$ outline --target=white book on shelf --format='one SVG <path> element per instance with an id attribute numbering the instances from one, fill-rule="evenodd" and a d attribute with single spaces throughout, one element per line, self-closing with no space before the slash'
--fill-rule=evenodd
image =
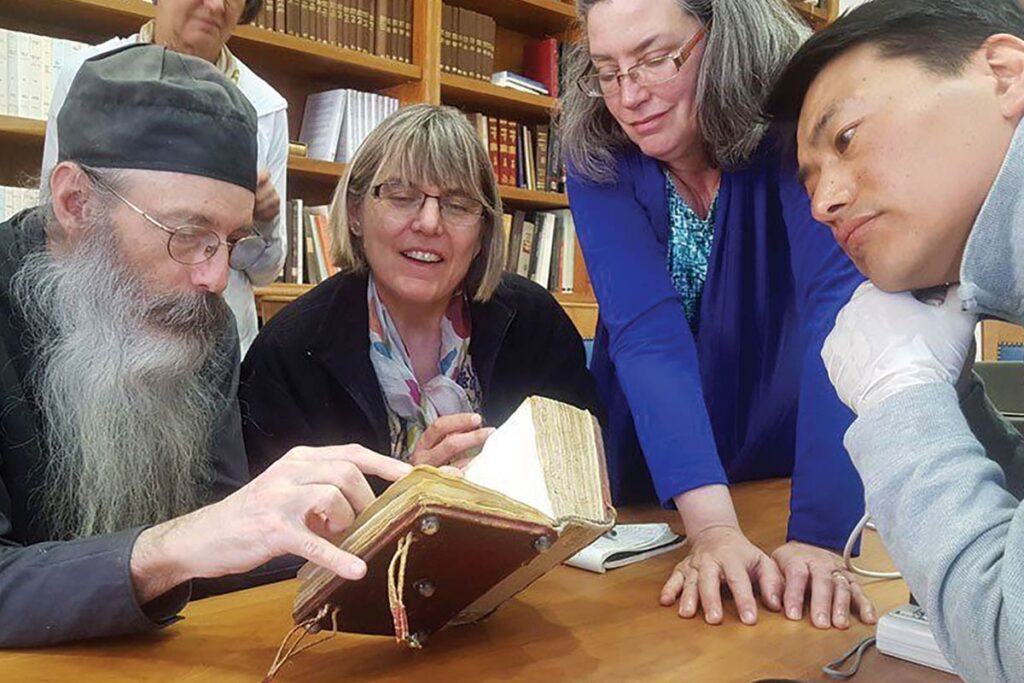
<path id="1" fill-rule="evenodd" d="M 926 614 L 918 605 L 904 605 L 889 612 L 879 620 L 876 633 L 876 645 L 880 653 L 953 674 L 957 673 L 939 649 L 931 630 Z"/>
<path id="2" fill-rule="evenodd" d="M 7 50 L 9 30 L 0 28 L 0 115 L 7 115 L 9 111 L 8 98 L 9 100 L 8 55 Z"/>
<path id="3" fill-rule="evenodd" d="M 307 145 L 309 158 L 335 162 L 339 139 L 344 123 L 348 91 L 343 89 L 339 89 L 310 94 L 306 100 L 300 132 L 299 140 Z"/>
<path id="4" fill-rule="evenodd" d="M 349 163 L 356 148 L 356 141 L 358 137 L 358 127 L 359 123 L 356 119 L 358 110 L 357 97 L 357 91 L 347 91 L 348 93 L 345 104 L 345 114 L 338 142 L 335 161 L 342 163 Z"/>
<path id="5" fill-rule="evenodd" d="M 561 209 L 557 211 L 561 218 L 563 227 L 561 259 L 561 275 L 560 280 L 562 293 L 572 293 L 574 289 L 574 278 L 576 254 L 576 232 L 571 210 L 567 209 Z"/>
<path id="6" fill-rule="evenodd" d="M 8 106 L 7 113 L 12 116 L 22 116 L 22 91 L 27 82 L 27 77 L 23 78 L 23 73 L 27 71 L 27 59 L 22 50 L 23 41 L 27 50 L 27 39 L 22 40 L 24 34 L 14 31 L 8 32 L 7 51 L 8 73 Z"/>
<path id="7" fill-rule="evenodd" d="M 60 41 L 48 37 L 43 39 L 43 50 L 41 58 L 41 64 L 42 68 L 40 96 L 39 118 L 46 119 L 49 113 L 52 95 L 54 80 L 53 75 L 54 71 L 53 66 L 55 43 Z"/>
<path id="8" fill-rule="evenodd" d="M 530 276 L 533 281 L 547 289 L 549 284 L 551 256 L 553 247 L 555 222 L 555 216 L 549 212 L 538 212 L 536 216 L 537 228 L 534 244 L 536 251 L 536 258 L 530 258 L 535 266 Z"/>
<path id="9" fill-rule="evenodd" d="M 7 210 L 7 200 L 8 188 L 4 186 L 0 186 L 0 221 L 6 221 L 10 216 Z"/>
<path id="10" fill-rule="evenodd" d="M 539 82 L 511 71 L 502 71 L 494 73 L 491 77 L 491 82 L 495 85 L 517 89 L 536 94 L 545 95 L 549 94 L 547 87 Z"/>
<path id="11" fill-rule="evenodd" d="M 673 532 L 667 523 L 650 523 L 648 524 L 618 524 L 595 541 L 567 560 L 566 565 L 598 573 L 604 573 L 609 569 L 617 568 L 671 551 L 684 543 L 686 538 Z"/>
<path id="12" fill-rule="evenodd" d="M 22 115 L 35 120 L 46 119 L 46 114 L 42 111 L 43 91 L 43 66 L 45 55 L 45 45 L 49 38 L 33 34 L 28 34 L 28 58 L 26 110 Z"/>

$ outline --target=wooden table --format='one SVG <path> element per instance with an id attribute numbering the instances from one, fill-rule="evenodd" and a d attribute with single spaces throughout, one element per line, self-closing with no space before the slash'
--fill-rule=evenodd
<path id="1" fill-rule="evenodd" d="M 772 676 L 828 682 L 819 668 L 874 630 L 858 623 L 847 631 L 822 631 L 762 610 L 757 627 L 741 625 L 731 602 L 727 602 L 725 625 L 711 627 L 698 620 L 684 620 L 656 603 L 660 587 L 674 563 L 682 556 L 681 550 L 599 576 L 563 566 L 538 581 L 482 624 L 448 629 L 435 635 L 423 651 L 404 650 L 389 639 L 342 634 L 304 653 L 286 665 L 276 679 L 279 683 L 358 681 L 544 681 L 698 681 L 702 683 L 748 682 Z M 39 650 L 0 652 L 0 678 L 4 681 L 261 681 L 291 623 L 289 614 L 297 583 L 292 581 L 192 603 L 185 611 L 185 621 L 156 634 Z M 733 489 L 739 515 L 751 540 L 765 548 L 775 547 L 784 537 L 788 505 L 788 480 L 778 480 L 738 486 Z M 871 650 L 854 682 L 949 683 L 956 678 L 883 656 Z M 876 582 L 866 588 L 881 612 L 906 602 L 907 590 L 901 581 Z M 646 508 L 619 511 L 622 521 L 667 521 L 678 527 L 675 513 Z M 887 557 L 875 534 L 868 534 L 862 562 L 873 567 L 887 566 Z"/>

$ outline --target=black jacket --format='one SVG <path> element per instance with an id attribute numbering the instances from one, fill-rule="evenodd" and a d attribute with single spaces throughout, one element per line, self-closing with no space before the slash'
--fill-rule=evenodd
<path id="1" fill-rule="evenodd" d="M 369 356 L 367 274 L 337 274 L 286 307 L 265 326 L 251 346 L 243 363 L 239 392 L 246 448 L 252 474 L 261 472 L 292 447 L 358 443 L 379 453 L 390 454 L 390 440 L 385 402 Z M 500 426 L 529 395 L 541 395 L 585 408 L 602 418 L 594 383 L 587 369 L 581 337 L 563 310 L 545 289 L 519 276 L 505 274 L 493 297 L 486 303 L 472 303 L 470 355 L 481 386 L 482 413 L 486 424 Z"/>
<path id="2" fill-rule="evenodd" d="M 143 607 L 138 603 L 129 569 L 131 552 L 142 527 L 66 541 L 55 539 L 39 509 L 38 493 L 48 455 L 42 435 L 43 419 L 37 407 L 31 382 L 32 350 L 26 344 L 25 320 L 10 300 L 9 283 L 27 253 L 44 249 L 43 226 L 36 215 L 25 211 L 0 225 L 0 452 L 0 647 L 36 646 L 77 639 L 147 631 L 172 623 L 189 598 L 291 577 L 299 561 L 286 556 L 244 575 L 188 582 Z M 210 487 L 206 494 L 206 502 L 218 501 L 245 484 L 248 479 L 236 394 L 238 341 L 233 322 L 219 343 L 223 353 L 234 356 L 220 379 L 221 400 L 210 446 Z"/>

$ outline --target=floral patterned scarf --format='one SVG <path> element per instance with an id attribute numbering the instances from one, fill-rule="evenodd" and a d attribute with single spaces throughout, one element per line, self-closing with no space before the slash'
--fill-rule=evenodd
<path id="1" fill-rule="evenodd" d="M 424 430 L 440 416 L 465 412 L 479 412 L 479 384 L 473 369 L 469 353 L 471 335 L 468 303 L 462 293 L 454 295 L 441 321 L 441 345 L 437 375 L 422 386 L 415 377 L 407 350 L 392 319 L 378 295 L 372 274 L 369 279 L 367 295 L 369 318 L 370 357 L 387 406 L 392 456 L 408 462 Z"/>

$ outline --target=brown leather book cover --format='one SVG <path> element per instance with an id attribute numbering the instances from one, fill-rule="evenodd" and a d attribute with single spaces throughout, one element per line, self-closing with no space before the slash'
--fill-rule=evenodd
<path id="1" fill-rule="evenodd" d="M 519 136 L 518 131 L 519 125 L 515 122 L 507 122 L 509 129 L 509 141 L 508 145 L 509 153 L 509 161 L 508 161 L 510 184 L 512 186 L 518 186 L 519 165 L 522 161 L 519 156 L 518 150 L 519 142 Z"/>
<path id="2" fill-rule="evenodd" d="M 453 33 L 452 29 L 454 12 L 452 6 L 443 3 L 442 8 L 441 54 L 441 61 L 442 71 L 447 72 L 453 72 Z"/>
<path id="3" fill-rule="evenodd" d="M 540 190 L 547 190 L 548 184 L 548 147 L 549 125 L 546 124 L 536 125 L 536 148 L 535 152 L 536 168 L 536 187 Z"/>
<path id="4" fill-rule="evenodd" d="M 477 13 L 475 18 L 474 27 L 474 39 L 473 43 L 475 68 L 478 78 L 489 80 L 489 74 L 485 74 L 484 36 L 485 34 L 487 17 L 483 14 Z"/>
<path id="5" fill-rule="evenodd" d="M 494 59 L 496 39 L 496 23 L 494 19 L 490 17 L 486 17 L 483 40 L 484 58 L 484 79 L 489 80 L 494 71 Z"/>
<path id="6" fill-rule="evenodd" d="M 469 68 L 470 64 L 468 45 L 469 40 L 468 35 L 470 20 L 469 11 L 461 8 L 456 8 L 456 23 L 457 27 L 456 40 L 456 71 L 459 75 L 470 76 Z"/>
<path id="7" fill-rule="evenodd" d="M 286 10 L 286 33 L 296 36 L 301 36 L 301 0 L 285 0 Z"/>
<path id="8" fill-rule="evenodd" d="M 275 9 L 274 24 L 274 30 L 284 33 L 287 29 L 286 14 L 286 0 L 273 0 Z"/>
<path id="9" fill-rule="evenodd" d="M 412 63 L 412 44 L 413 22 L 413 7 L 412 0 L 402 0 L 402 4 L 404 9 L 403 18 L 403 38 L 402 42 L 403 62 Z"/>
<path id="10" fill-rule="evenodd" d="M 378 56 L 387 57 L 387 25 L 388 21 L 387 10 L 387 0 L 375 0 L 375 11 L 374 44 L 373 53 Z"/>
<path id="11" fill-rule="evenodd" d="M 488 150 L 490 158 L 495 174 L 498 178 L 499 184 L 504 184 L 503 180 L 499 150 L 499 130 L 498 132 L 499 121 L 497 117 L 492 116 L 488 116 L 487 120 L 488 128 Z"/>
<path id="12" fill-rule="evenodd" d="M 374 33 L 374 25 L 373 0 L 359 0 L 359 34 L 358 49 L 363 52 L 372 53 Z"/>
<path id="13" fill-rule="evenodd" d="M 494 435 L 502 435 L 469 465 L 464 478 L 429 467 L 419 467 L 389 488 L 359 515 L 337 545 L 365 560 L 369 570 L 363 579 L 351 583 L 324 569 L 309 565 L 299 574 L 303 580 L 292 611 L 295 622 L 309 630 L 330 630 L 394 636 L 397 641 L 417 648 L 445 624 L 478 621 L 544 574 L 590 543 L 614 525 L 615 513 L 610 497 L 599 424 L 588 412 L 546 398 L 530 397 Z M 539 480 L 522 473 L 536 467 Z"/>
<path id="14" fill-rule="evenodd" d="M 509 142 L 509 135 L 508 122 L 503 119 L 498 119 L 498 135 L 499 157 L 499 184 L 505 186 L 514 186 L 514 181 L 509 183 L 509 169 L 510 153 L 508 148 Z"/>

